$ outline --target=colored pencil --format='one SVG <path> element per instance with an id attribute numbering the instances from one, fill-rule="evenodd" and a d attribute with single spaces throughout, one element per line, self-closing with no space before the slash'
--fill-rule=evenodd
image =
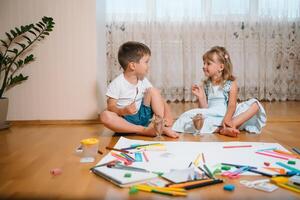
<path id="1" fill-rule="evenodd" d="M 183 188 L 193 185 L 203 183 L 212 181 L 214 179 L 202 179 L 204 180 L 189 181 L 181 183 L 179 183 L 169 184 L 168 187 L 173 188 Z"/>
<path id="2" fill-rule="evenodd" d="M 196 166 L 200 165 L 199 164 L 200 155 L 199 153 L 194 162 L 195 167 Z"/>
<path id="3" fill-rule="evenodd" d="M 202 160 L 205 165 L 205 160 L 204 153 L 202 153 Z"/>
<path id="4" fill-rule="evenodd" d="M 214 176 L 206 165 L 206 164 L 203 165 L 204 169 L 208 172 L 210 178 L 216 178 Z"/>
<path id="5" fill-rule="evenodd" d="M 106 147 L 106 149 L 111 150 L 117 151 L 125 153 L 131 153 L 131 152 L 124 150 L 114 148 L 110 147 Z"/>
<path id="6" fill-rule="evenodd" d="M 269 177 L 272 177 L 277 175 L 273 175 L 263 172 L 259 171 L 255 169 L 251 169 L 251 168 L 247 171 L 254 173 Z"/>
<path id="7" fill-rule="evenodd" d="M 261 155 L 263 155 L 268 156 L 281 159 L 288 160 L 290 160 L 288 158 L 280 156 L 274 155 L 268 153 L 260 152 L 254 152 Z"/>
<path id="8" fill-rule="evenodd" d="M 300 150 L 297 148 L 292 148 L 293 151 L 300 155 Z"/>
<path id="9" fill-rule="evenodd" d="M 148 161 L 149 163 L 149 160 L 147 156 L 145 151 L 143 151 L 143 155 L 147 163 Z"/>
<path id="10" fill-rule="evenodd" d="M 202 187 L 210 185 L 218 184 L 219 183 L 223 183 L 223 180 L 219 179 L 215 179 L 213 180 L 208 182 L 202 183 L 197 184 L 184 187 L 184 189 L 188 190 L 191 189 Z"/>
<path id="11" fill-rule="evenodd" d="M 130 147 L 120 149 L 122 150 L 126 150 L 135 149 L 141 147 L 155 145 L 161 145 L 161 143 L 150 143 L 148 144 L 138 145 Z"/>
<path id="12" fill-rule="evenodd" d="M 257 169 L 257 167 L 250 166 L 246 165 L 241 165 L 226 163 L 221 163 L 222 165 L 226 165 L 236 167 L 238 168 L 247 166 L 251 169 Z"/>
<path id="13" fill-rule="evenodd" d="M 276 164 L 287 169 L 291 171 L 294 171 L 296 173 L 300 173 L 300 170 L 285 164 L 281 162 L 276 162 Z"/>
<path id="14" fill-rule="evenodd" d="M 223 148 L 241 148 L 248 147 L 252 147 L 252 145 L 238 145 L 236 146 L 223 146 Z"/>

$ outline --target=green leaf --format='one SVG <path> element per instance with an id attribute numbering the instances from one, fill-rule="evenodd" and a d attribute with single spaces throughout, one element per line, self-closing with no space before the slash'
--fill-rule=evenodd
<path id="1" fill-rule="evenodd" d="M 18 42 L 14 42 L 23 48 L 24 50 L 26 46 L 26 45 Z"/>
<path id="2" fill-rule="evenodd" d="M 42 27 L 40 24 L 36 23 L 36 27 L 37 26 L 41 29 L 43 29 L 43 25 Z"/>
<path id="3" fill-rule="evenodd" d="M 17 64 L 18 62 L 18 67 L 21 67 L 23 65 L 24 61 L 20 59 L 21 60 L 18 60 Z"/>
<path id="4" fill-rule="evenodd" d="M 11 78 L 10 79 L 8 87 L 11 87 L 24 81 L 28 79 L 28 76 L 23 76 L 23 74 L 18 74 L 20 75 L 17 75 Z"/>
<path id="5" fill-rule="evenodd" d="M 30 30 L 28 32 L 32 33 L 33 35 L 37 36 L 35 32 Z"/>
<path id="6" fill-rule="evenodd" d="M 10 32 L 14 37 L 14 38 L 18 36 L 18 34 L 13 30 L 10 31 Z"/>
<path id="7" fill-rule="evenodd" d="M 27 56 L 24 61 L 24 64 L 26 64 L 34 60 L 34 55 L 32 54 L 28 56 Z"/>
<path id="8" fill-rule="evenodd" d="M 7 48 L 8 48 L 8 44 L 3 40 L 0 40 L 1 41 L 3 46 Z"/>
<path id="9" fill-rule="evenodd" d="M 31 43 L 31 39 L 28 37 L 24 35 L 23 36 L 26 40 L 27 38 L 29 45 Z"/>
<path id="10" fill-rule="evenodd" d="M 17 54 L 18 54 L 18 49 L 14 48 L 13 50 L 8 50 L 6 51 L 11 52 Z"/>
<path id="11" fill-rule="evenodd" d="M 39 24 L 45 28 L 46 25 L 42 22 L 38 22 Z"/>
<path id="12" fill-rule="evenodd" d="M 43 39 L 46 37 L 42 35 L 40 37 Z"/>
<path id="13" fill-rule="evenodd" d="M 11 42 L 13 39 L 10 34 L 6 32 L 7 33 L 5 33 Z"/>
<path id="14" fill-rule="evenodd" d="M 49 32 L 46 31 L 42 34 L 46 35 L 49 35 Z"/>
<path id="15" fill-rule="evenodd" d="M 40 31 L 37 27 L 33 26 L 33 29 L 37 31 L 37 32 L 41 32 Z"/>
<path id="16" fill-rule="evenodd" d="M 20 29 L 16 27 L 15 30 L 16 30 L 18 35 L 22 34 L 23 33 Z"/>

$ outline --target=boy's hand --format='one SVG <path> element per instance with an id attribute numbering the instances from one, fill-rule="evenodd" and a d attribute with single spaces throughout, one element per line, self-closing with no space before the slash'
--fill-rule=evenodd
<path id="1" fill-rule="evenodd" d="M 204 96 L 204 91 L 203 86 L 198 86 L 200 85 L 193 84 L 192 87 L 192 93 L 199 98 L 204 98 L 205 94 Z"/>
<path id="2" fill-rule="evenodd" d="M 129 105 L 123 108 L 123 115 L 132 115 L 137 113 L 137 110 L 135 102 L 134 102 Z"/>

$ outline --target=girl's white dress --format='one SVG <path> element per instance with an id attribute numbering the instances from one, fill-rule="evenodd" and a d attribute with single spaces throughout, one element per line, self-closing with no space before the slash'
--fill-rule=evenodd
<path id="1" fill-rule="evenodd" d="M 192 119 L 196 114 L 201 113 L 204 118 L 204 123 L 202 128 L 200 131 L 201 134 L 206 133 L 213 133 L 218 127 L 222 125 L 222 121 L 226 113 L 227 109 L 228 100 L 228 96 L 231 86 L 232 81 L 226 81 L 223 87 L 219 86 L 214 86 L 209 82 L 205 85 L 204 89 L 207 97 L 208 103 L 208 108 L 201 109 L 199 108 L 193 109 L 185 112 L 177 119 L 173 125 L 172 129 L 177 132 L 192 133 L 196 132 L 193 125 Z M 233 117 L 234 117 L 248 110 L 253 103 L 257 103 L 259 107 L 259 112 L 239 127 L 239 130 L 245 130 L 252 133 L 260 133 L 262 128 L 266 123 L 266 114 L 264 109 L 257 99 L 251 99 L 249 100 L 238 104 L 235 112 Z"/>

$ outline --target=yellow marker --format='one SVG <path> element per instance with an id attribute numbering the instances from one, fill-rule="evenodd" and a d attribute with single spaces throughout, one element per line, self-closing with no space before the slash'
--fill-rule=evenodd
<path id="1" fill-rule="evenodd" d="M 272 179 L 271 177 L 271 182 L 272 182 L 281 187 L 295 192 L 300 193 L 300 189 L 298 189 L 289 185 L 288 186 L 288 182 L 289 182 L 287 177 L 273 177 Z"/>
<path id="2" fill-rule="evenodd" d="M 194 162 L 194 164 L 196 167 L 199 165 L 199 161 L 201 153 L 200 155 L 199 153 Z"/>
<path id="3" fill-rule="evenodd" d="M 141 191 L 150 192 L 162 194 L 176 196 L 186 196 L 187 194 L 186 192 L 182 192 L 170 191 L 163 189 L 165 188 L 160 188 L 156 187 L 155 189 L 149 186 L 145 185 L 136 185 L 135 187 L 139 190 Z"/>
<path id="4" fill-rule="evenodd" d="M 140 185 L 136 185 L 142 187 L 147 187 L 153 189 L 159 189 L 169 191 L 184 192 L 185 192 L 187 191 L 183 188 L 177 188 L 163 187 L 159 187 L 151 186 L 142 184 Z"/>

